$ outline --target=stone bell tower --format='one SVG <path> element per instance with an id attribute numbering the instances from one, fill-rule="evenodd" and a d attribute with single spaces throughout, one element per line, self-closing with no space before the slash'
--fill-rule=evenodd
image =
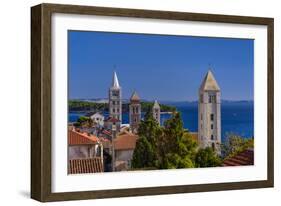
<path id="1" fill-rule="evenodd" d="M 158 102 L 157 101 L 156 99 L 152 108 L 152 113 L 154 118 L 158 123 L 160 126 L 160 114 L 161 110 L 160 112 L 160 106 Z"/>
<path id="2" fill-rule="evenodd" d="M 120 86 L 118 80 L 116 72 L 114 72 L 112 82 L 111 88 L 110 86 L 109 91 L 109 116 L 121 121 L 122 123 L 122 96 L 121 91 L 122 91 Z"/>
<path id="3" fill-rule="evenodd" d="M 201 85 L 199 90 L 198 111 L 198 138 L 199 146 L 202 148 L 208 147 L 212 147 L 219 155 L 221 151 L 220 149 L 221 139 L 221 93 L 220 88 L 213 75 L 211 71 L 209 70 L 206 75 Z"/>
<path id="4" fill-rule="evenodd" d="M 140 99 L 135 90 L 130 99 L 129 114 L 129 120 L 131 129 L 133 133 L 137 133 L 138 127 L 141 120 L 141 108 Z"/>

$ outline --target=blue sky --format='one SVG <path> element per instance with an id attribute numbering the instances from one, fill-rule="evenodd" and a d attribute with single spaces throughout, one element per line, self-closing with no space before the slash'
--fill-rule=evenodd
<path id="1" fill-rule="evenodd" d="M 242 39 L 215 38 L 180 36 L 133 34 L 99 32 L 69 31 L 68 34 L 69 94 L 69 98 L 106 98 L 108 94 L 108 89 L 111 84 L 113 71 L 116 70 L 122 90 L 123 98 L 129 98 L 135 89 L 142 99 L 152 100 L 156 99 L 164 101 L 176 101 L 197 100 L 198 96 L 198 89 L 210 65 L 213 73 L 221 89 L 222 99 L 233 100 L 253 100 L 254 51 L 254 40 Z"/>

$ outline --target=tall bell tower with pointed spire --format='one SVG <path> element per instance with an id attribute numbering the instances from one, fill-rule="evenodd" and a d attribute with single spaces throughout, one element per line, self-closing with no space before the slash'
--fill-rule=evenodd
<path id="1" fill-rule="evenodd" d="M 110 117 L 116 118 L 122 122 L 122 90 L 119 84 L 116 72 L 114 71 L 113 75 L 112 84 L 110 88 L 109 89 L 109 113 Z"/>
<path id="2" fill-rule="evenodd" d="M 221 93 L 220 88 L 213 75 L 211 71 L 209 70 L 206 75 L 201 85 L 199 90 L 198 111 L 198 138 L 199 146 L 202 148 L 208 147 L 212 147 L 220 155 L 221 133 Z"/>
<path id="3" fill-rule="evenodd" d="M 137 133 L 138 128 L 141 120 L 141 109 L 140 98 L 137 93 L 138 92 L 134 91 L 130 99 L 129 114 L 129 120 L 131 129 L 133 133 Z"/>

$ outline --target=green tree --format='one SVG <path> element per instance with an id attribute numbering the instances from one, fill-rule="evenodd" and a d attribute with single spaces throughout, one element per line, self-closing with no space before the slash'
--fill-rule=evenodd
<path id="1" fill-rule="evenodd" d="M 164 127 L 162 132 L 157 139 L 157 153 L 158 167 L 162 169 L 175 168 L 183 168 L 194 167 L 194 159 L 197 145 L 195 141 L 191 137 L 187 131 L 183 128 L 183 124 L 180 113 L 175 112 L 172 117 L 164 123 Z"/>
<path id="2" fill-rule="evenodd" d="M 136 143 L 136 147 L 133 154 L 132 163 L 132 168 L 145 168 L 154 167 L 155 165 L 154 160 L 155 162 L 155 153 L 151 145 L 145 137 L 142 137 L 138 139 Z"/>
<path id="3" fill-rule="evenodd" d="M 93 125 L 93 120 L 91 118 L 83 116 L 80 116 L 77 121 L 74 125 L 77 127 L 92 127 Z"/>
<path id="4" fill-rule="evenodd" d="M 144 120 L 140 122 L 138 130 L 138 135 L 141 137 L 145 137 L 154 149 L 156 148 L 156 140 L 160 133 L 161 133 L 161 129 L 159 125 L 155 119 L 154 119 L 150 109 L 145 115 Z"/>
<path id="5" fill-rule="evenodd" d="M 222 153 L 223 157 L 226 158 L 234 156 L 239 153 L 244 151 L 249 148 L 253 148 L 254 146 L 254 140 L 253 138 L 245 139 L 247 138 L 242 138 L 241 136 L 233 134 L 228 134 L 227 137 L 227 139 L 225 143 L 221 145 Z"/>
<path id="6" fill-rule="evenodd" d="M 161 130 L 160 127 L 153 117 L 150 110 L 145 115 L 144 121 L 143 119 L 140 124 L 138 130 L 138 136 L 140 137 L 137 141 L 135 149 L 133 154 L 132 165 L 133 168 L 135 168 L 156 167 L 156 156 L 157 158 L 156 149 L 156 140 Z"/>
<path id="7" fill-rule="evenodd" d="M 206 167 L 213 167 L 220 166 L 221 164 L 221 160 L 215 152 L 211 147 L 205 147 L 207 148 L 202 149 L 204 148 L 199 149 L 197 153 L 196 154 L 195 159 L 195 163 L 196 167 L 201 167 L 199 168 Z"/>

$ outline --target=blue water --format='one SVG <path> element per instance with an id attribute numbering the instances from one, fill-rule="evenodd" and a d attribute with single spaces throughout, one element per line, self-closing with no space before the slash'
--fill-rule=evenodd
<path id="1" fill-rule="evenodd" d="M 221 110 L 222 141 L 224 142 L 226 137 L 227 133 L 233 133 L 241 136 L 247 138 L 254 136 L 254 107 L 252 102 L 239 102 L 237 103 L 222 103 Z M 184 123 L 184 127 L 188 129 L 189 131 L 194 132 L 198 132 L 198 108 L 197 104 L 177 105 L 173 105 L 176 106 L 178 111 L 180 112 Z M 81 113 L 69 112 L 69 122 L 75 122 L 80 116 L 85 115 L 85 113 Z M 129 123 L 129 118 L 128 113 L 123 113 L 122 118 L 122 123 L 124 124 Z M 170 114 L 161 114 L 161 125 L 165 120 L 170 118 Z M 108 113 L 103 115 L 108 116 Z"/>

